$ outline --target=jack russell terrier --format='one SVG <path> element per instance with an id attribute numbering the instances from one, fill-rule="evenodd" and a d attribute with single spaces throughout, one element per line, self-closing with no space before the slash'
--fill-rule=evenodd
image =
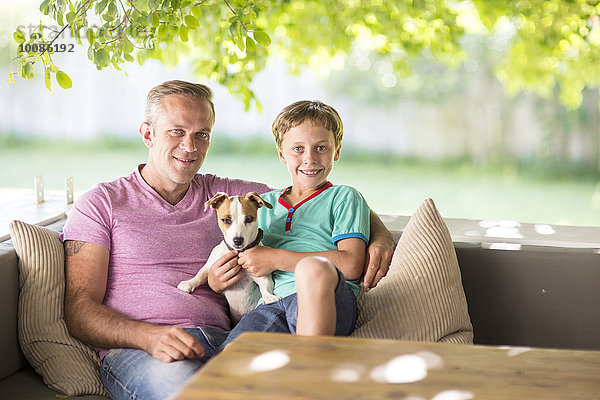
<path id="1" fill-rule="evenodd" d="M 272 208 L 272 205 L 265 201 L 256 192 L 250 192 L 244 197 L 230 197 L 224 193 L 220 192 L 204 204 L 206 211 L 210 206 L 216 210 L 219 226 L 223 233 L 225 239 L 212 250 L 210 256 L 205 264 L 192 279 L 180 282 L 176 288 L 188 293 L 193 292 L 198 286 L 207 283 L 210 269 L 214 262 L 223 255 L 232 250 L 242 252 L 257 245 L 261 245 L 262 231 L 258 228 L 257 215 L 258 208 L 263 207 Z M 259 300 L 259 293 L 255 290 L 254 283 L 258 285 L 264 302 L 269 303 L 279 300 L 279 297 L 273 294 L 273 281 L 271 275 L 256 277 L 252 276 L 248 271 L 242 270 L 243 275 L 237 282 L 225 290 L 224 294 L 229 305 L 233 322 L 237 324 L 241 317 L 256 307 Z"/>

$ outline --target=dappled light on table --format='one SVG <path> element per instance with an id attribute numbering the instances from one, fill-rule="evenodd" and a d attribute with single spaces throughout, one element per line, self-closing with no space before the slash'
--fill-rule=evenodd
<path id="1" fill-rule="evenodd" d="M 289 363 L 290 359 L 289 355 L 285 351 L 279 350 L 274 350 L 259 355 L 253 358 L 248 367 L 250 372 L 262 372 L 275 370 L 283 367 Z"/>
<path id="2" fill-rule="evenodd" d="M 394 358 L 385 364 L 374 368 L 371 373 L 371 378 L 376 381 L 382 383 L 410 383 L 419 381 L 423 379 L 427 376 L 427 362 L 423 357 L 416 355 L 402 355 Z"/>
<path id="3" fill-rule="evenodd" d="M 449 390 L 438 393 L 430 400 L 465 400 L 474 399 L 474 394 L 468 391 L 460 390 Z"/>

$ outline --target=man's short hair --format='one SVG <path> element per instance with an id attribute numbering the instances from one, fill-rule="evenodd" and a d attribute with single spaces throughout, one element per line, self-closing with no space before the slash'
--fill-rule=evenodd
<path id="1" fill-rule="evenodd" d="M 201 101 L 205 101 L 210 107 L 211 111 L 210 125 L 213 126 L 215 122 L 215 110 L 213 102 L 213 92 L 207 85 L 200 84 L 177 80 L 170 80 L 172 81 L 167 81 L 151 89 L 147 96 L 145 111 L 145 121 L 151 125 L 156 114 L 156 108 L 164 97 L 171 95 L 184 95 Z"/>
<path id="2" fill-rule="evenodd" d="M 312 101 L 305 100 L 298 101 L 284 108 L 275 119 L 272 125 L 272 132 L 278 149 L 282 151 L 281 144 L 283 139 L 283 135 L 293 128 L 307 121 L 322 126 L 333 134 L 336 150 L 341 146 L 343 135 L 343 123 L 337 111 L 332 107 L 319 101 Z"/>

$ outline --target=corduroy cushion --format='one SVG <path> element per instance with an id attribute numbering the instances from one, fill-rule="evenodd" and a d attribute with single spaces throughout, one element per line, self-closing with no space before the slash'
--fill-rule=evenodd
<path id="1" fill-rule="evenodd" d="M 473 344 L 473 332 L 455 250 L 448 229 L 431 199 L 426 199 L 411 218 L 404 231 L 396 247 L 389 272 L 376 287 L 360 295 L 358 301 L 359 316 L 352 336 L 359 337 L 468 344 Z"/>
<path id="2" fill-rule="evenodd" d="M 18 221 L 12 221 L 9 226 L 13 244 L 19 260 L 19 296 L 18 317 L 19 339 L 22 351 L 29 362 L 50 388 L 70 396 L 89 394 L 107 395 L 100 378 L 99 371 L 100 363 L 96 352 L 78 340 L 69 335 L 64 319 L 64 249 L 57 232 Z"/>

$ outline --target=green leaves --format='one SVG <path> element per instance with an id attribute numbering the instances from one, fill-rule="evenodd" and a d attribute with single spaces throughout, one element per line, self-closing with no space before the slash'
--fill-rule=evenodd
<path id="1" fill-rule="evenodd" d="M 67 89 L 72 87 L 72 81 L 70 77 L 65 73 L 64 72 L 60 70 L 56 72 L 56 78 L 58 83 L 63 89 Z"/>
<path id="2" fill-rule="evenodd" d="M 13 37 L 16 43 L 20 44 L 24 43 L 26 39 L 23 33 L 18 29 L 13 33 Z"/>
<path id="3" fill-rule="evenodd" d="M 263 69 L 269 56 L 276 55 L 284 59 L 294 72 L 306 66 L 324 73 L 352 61 L 364 68 L 374 68 L 377 61 L 392 68 L 386 72 L 388 85 L 398 77 L 411 75 L 411 61 L 427 54 L 447 66 L 458 67 L 467 57 L 462 45 L 469 35 L 486 35 L 491 43 L 500 42 L 495 72 L 510 93 L 534 90 L 541 95 L 553 95 L 558 88 L 561 101 L 570 107 L 579 107 L 583 88 L 600 86 L 600 6 L 585 0 L 532 0 L 521 2 L 474 0 L 470 2 L 449 2 L 445 0 L 404 1 L 294 0 L 284 1 L 246 0 L 201 1 L 195 0 L 96 0 L 92 2 L 77 0 L 40 0 L 40 11 L 52 18 L 61 28 L 68 24 L 73 41 L 81 44 L 80 31 L 88 41 L 88 57 L 100 70 L 111 65 L 118 69 L 127 62 L 155 59 L 172 67 L 183 57 L 188 57 L 196 75 L 214 79 L 242 98 L 247 107 L 256 102 L 253 92 L 248 88 L 255 75 Z M 52 54 L 36 51 L 21 51 L 14 59 L 9 81 L 17 75 L 30 80 L 35 74 L 33 66 L 40 61 L 46 67 L 53 64 Z M 24 46 L 53 44 L 52 32 L 39 25 L 27 36 L 18 28 L 13 34 L 14 43 Z M 66 87 L 68 80 L 58 70 L 53 72 Z M 44 68 L 44 80 L 48 88 L 48 72 Z"/>
<path id="4" fill-rule="evenodd" d="M 86 32 L 86 37 L 90 45 L 93 45 L 95 41 L 95 35 L 93 30 L 91 29 L 87 29 Z"/>
<path id="5" fill-rule="evenodd" d="M 105 67 L 109 65 L 110 63 L 110 56 L 108 52 L 105 48 L 102 48 L 94 52 L 94 63 L 99 67 Z"/>
<path id="6" fill-rule="evenodd" d="M 188 28 L 191 29 L 195 29 L 199 27 L 199 23 L 197 18 L 195 16 L 191 15 L 186 15 L 184 18 L 185 23 Z"/>
<path id="7" fill-rule="evenodd" d="M 26 79 L 32 79 L 34 75 L 34 71 L 33 66 L 30 62 L 26 61 L 22 66 L 20 76 Z"/>
<path id="8" fill-rule="evenodd" d="M 263 46 L 269 46 L 271 43 L 271 39 L 268 34 L 262 31 L 253 31 L 253 36 L 257 43 L 258 43 Z"/>

